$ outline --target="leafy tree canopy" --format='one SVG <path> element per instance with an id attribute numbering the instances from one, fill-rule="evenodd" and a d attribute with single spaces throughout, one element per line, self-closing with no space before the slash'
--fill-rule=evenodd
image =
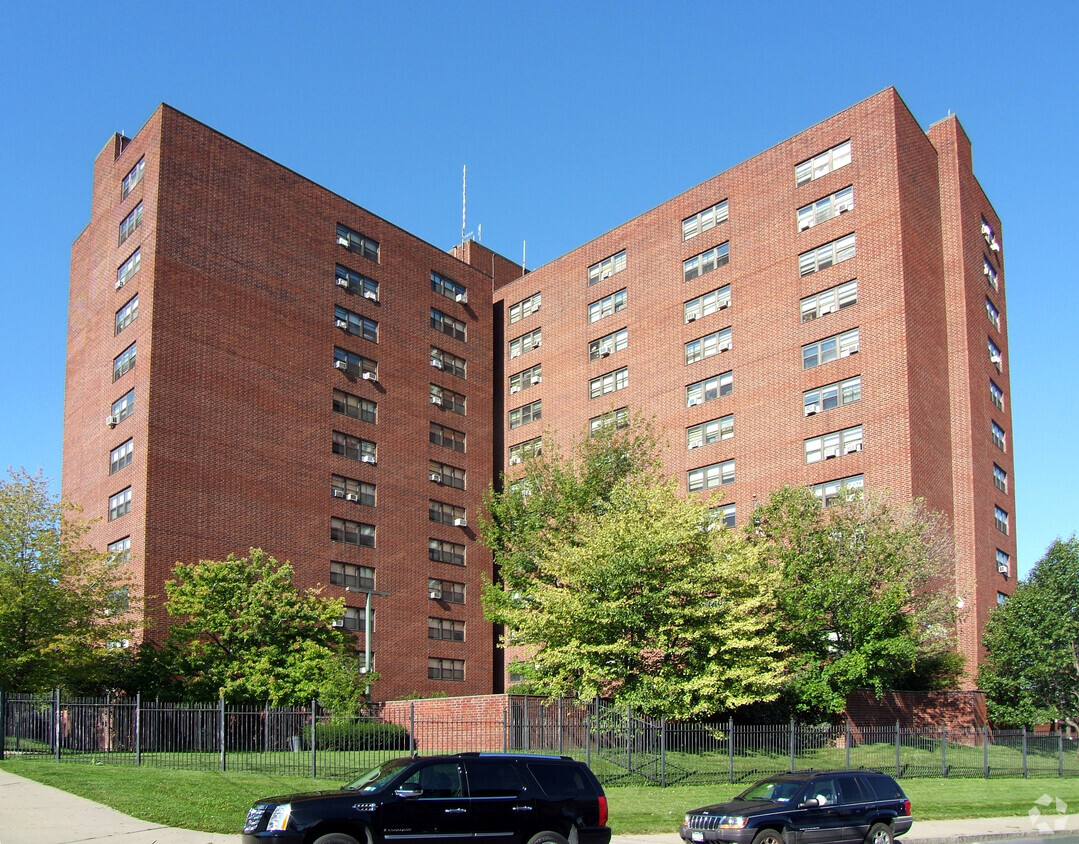
<path id="1" fill-rule="evenodd" d="M 133 618 L 129 612 L 129 579 L 111 555 L 92 550 L 82 543 L 88 526 L 78 518 L 76 509 L 53 498 L 43 477 L 10 471 L 7 480 L 0 483 L 0 686 L 27 693 L 59 686 L 76 693 L 96 691 L 109 673 L 111 664 L 123 657 L 119 644 L 132 636 Z"/>
<path id="2" fill-rule="evenodd" d="M 979 675 L 979 687 L 986 692 L 989 715 L 995 722 L 1005 725 L 1033 725 L 1052 720 L 1062 720 L 1079 730 L 1079 540 L 1073 535 L 1068 541 L 1056 540 L 1032 570 L 1026 582 L 1021 582 L 1011 597 L 993 611 L 985 628 L 983 642 L 988 654 Z"/>

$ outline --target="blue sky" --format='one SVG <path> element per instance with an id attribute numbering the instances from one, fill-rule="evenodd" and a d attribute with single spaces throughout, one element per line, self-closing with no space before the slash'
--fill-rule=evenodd
<path id="1" fill-rule="evenodd" d="M 924 127 L 954 111 L 973 140 L 975 171 L 1003 220 L 1020 571 L 1026 571 L 1054 538 L 1079 529 L 1079 433 L 1077 427 L 1079 288 L 1076 283 L 1079 180 L 1079 11 L 1068 2 L 852 3 L 399 2 L 159 2 L 61 3 L 5 3 L 0 11 L 0 252 L 8 261 L 0 275 L 0 467 L 40 468 L 59 488 L 67 295 L 71 243 L 88 222 L 93 159 L 115 130 L 134 134 L 162 100 L 443 248 L 461 236 L 461 166 L 469 166 L 469 230 L 481 225 L 484 244 L 516 260 L 525 240 L 532 268 L 891 84 Z"/>

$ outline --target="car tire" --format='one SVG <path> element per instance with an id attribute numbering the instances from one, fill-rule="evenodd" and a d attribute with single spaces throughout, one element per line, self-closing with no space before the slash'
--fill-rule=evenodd
<path id="1" fill-rule="evenodd" d="M 894 838 L 891 828 L 887 825 L 882 823 L 877 823 L 872 826 L 864 840 L 865 844 L 893 844 Z"/>
<path id="2" fill-rule="evenodd" d="M 316 839 L 313 844 L 361 844 L 353 837 L 343 833 L 329 833 Z"/>
<path id="3" fill-rule="evenodd" d="M 567 839 L 562 835 L 553 831 L 543 831 L 535 835 L 530 838 L 528 844 L 568 844 Z"/>
<path id="4" fill-rule="evenodd" d="M 763 829 L 753 838 L 753 844 L 785 844 L 785 838 L 782 832 L 772 829 Z"/>

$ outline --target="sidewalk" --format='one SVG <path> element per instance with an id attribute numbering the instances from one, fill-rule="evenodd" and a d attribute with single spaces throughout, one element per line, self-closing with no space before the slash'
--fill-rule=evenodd
<path id="1" fill-rule="evenodd" d="M 92 844 L 97 841 L 118 844 L 241 844 L 241 835 L 218 834 L 171 828 L 141 821 L 99 804 L 0 770 L 0 844 Z M 902 844 L 953 844 L 1022 837 L 1045 838 L 1058 834 L 1076 835 L 1079 831 L 1079 815 L 1056 815 L 1047 813 L 1038 819 L 1043 829 L 1038 829 L 1029 817 L 916 822 L 910 832 L 897 840 Z M 683 844 L 676 832 L 656 835 L 618 835 L 611 844 Z M 237 817 L 237 827 L 244 820 Z"/>

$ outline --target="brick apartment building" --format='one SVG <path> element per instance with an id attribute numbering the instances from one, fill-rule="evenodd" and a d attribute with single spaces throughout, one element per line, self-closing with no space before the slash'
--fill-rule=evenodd
<path id="1" fill-rule="evenodd" d="M 367 593 L 372 596 L 377 695 L 499 692 L 506 683 L 493 629 L 482 619 L 479 584 L 493 573 L 490 555 L 476 540 L 475 517 L 488 484 L 532 453 L 547 427 L 564 441 L 637 408 L 654 417 L 672 442 L 666 465 L 690 492 L 723 487 L 721 518 L 733 525 L 782 482 L 812 484 L 826 500 L 842 487 L 876 488 L 926 500 L 955 526 L 955 592 L 964 605 L 959 645 L 972 661 L 988 609 L 1012 590 L 1015 549 L 1001 224 L 973 175 L 969 140 L 953 116 L 924 131 L 890 88 L 692 189 L 523 277 L 518 266 L 472 241 L 445 252 L 163 104 L 133 139 L 116 135 L 96 158 L 91 221 L 72 250 L 62 494 L 96 518 L 90 541 L 126 557 L 148 596 L 150 635 L 164 626 L 163 585 L 177 560 L 217 559 L 255 545 L 294 564 L 298 583 L 347 600 L 345 624 L 363 644 Z"/>

